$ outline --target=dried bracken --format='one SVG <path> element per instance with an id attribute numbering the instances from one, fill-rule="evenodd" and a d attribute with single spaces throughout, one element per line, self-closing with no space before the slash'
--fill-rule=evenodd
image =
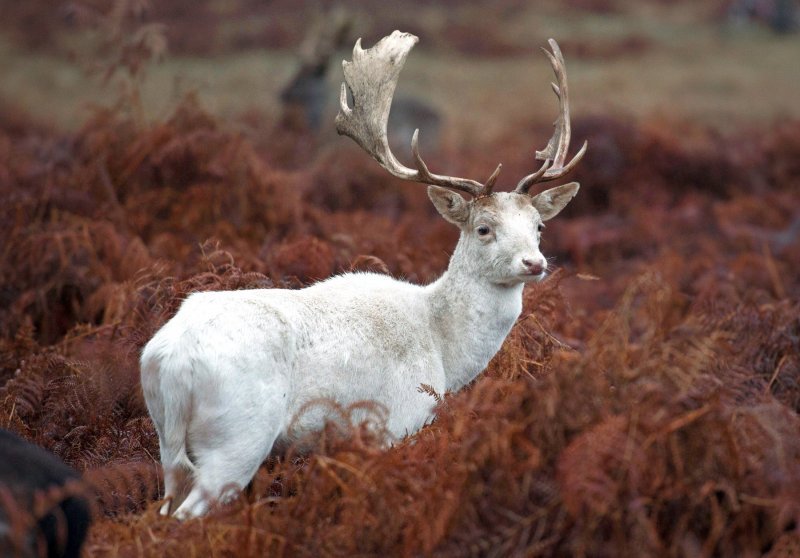
<path id="1" fill-rule="evenodd" d="M 139 391 L 137 358 L 142 345 L 190 291 L 298 286 L 343 270 L 369 268 L 425 282 L 442 271 L 454 234 L 422 209 L 424 192 L 358 181 L 376 175 L 371 161 L 342 150 L 335 164 L 324 155 L 300 172 L 265 163 L 253 146 L 188 99 L 172 117 L 149 125 L 115 110 L 100 112 L 73 137 L 27 130 L 18 120 L 0 130 L 0 425 L 50 450 L 82 473 L 96 497 L 95 518 L 85 556 L 287 555 L 627 555 L 633 547 L 645 555 L 788 555 L 797 545 L 800 516 L 800 214 L 800 122 L 718 138 L 709 132 L 594 118 L 574 121 L 573 138 L 593 144 L 576 176 L 586 195 L 544 233 L 545 248 L 564 268 L 526 293 L 524 314 L 485 375 L 460 394 L 442 394 L 437 422 L 386 451 L 364 432 L 330 428 L 310 454 L 290 450 L 265 462 L 247 495 L 205 519 L 181 524 L 158 517 L 158 444 Z M 476 167 L 503 159 L 509 174 L 530 168 L 514 138 L 533 134 L 521 124 L 490 152 L 456 154 Z"/>

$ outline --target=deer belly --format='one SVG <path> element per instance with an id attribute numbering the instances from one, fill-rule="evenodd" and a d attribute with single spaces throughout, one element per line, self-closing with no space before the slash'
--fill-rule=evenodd
<path id="1" fill-rule="evenodd" d="M 347 428 L 354 427 L 366 422 L 379 433 L 384 433 L 390 441 L 415 432 L 431 420 L 436 401 L 425 386 L 430 386 L 438 393 L 444 393 L 444 377 L 440 366 L 435 366 L 418 351 L 407 350 L 403 357 L 376 363 L 373 354 L 354 354 L 341 348 L 328 354 L 336 354 L 336 361 L 327 363 L 333 366 L 323 366 L 305 359 L 299 359 L 292 391 L 295 396 L 290 405 L 291 418 L 286 433 L 292 439 L 307 436 L 322 429 L 328 420 Z"/>

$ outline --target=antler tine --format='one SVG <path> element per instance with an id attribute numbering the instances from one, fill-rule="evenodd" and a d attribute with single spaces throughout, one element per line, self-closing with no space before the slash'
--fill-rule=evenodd
<path id="1" fill-rule="evenodd" d="M 485 189 L 484 195 L 491 195 L 495 183 L 502 169 L 502 163 L 500 163 L 492 174 L 489 178 L 485 184 Z"/>
<path id="2" fill-rule="evenodd" d="M 414 134 L 412 140 L 412 152 L 417 170 L 405 166 L 393 155 L 388 144 L 387 131 L 388 117 L 400 72 L 410 51 L 419 39 L 414 35 L 395 31 L 368 50 L 361 49 L 361 39 L 355 43 L 352 62 L 342 61 L 345 81 L 342 85 L 340 99 L 340 110 L 336 118 L 337 133 L 350 137 L 386 170 L 394 176 L 406 180 L 446 187 L 462 191 L 477 197 L 486 194 L 487 187 L 476 180 L 432 174 L 419 153 L 418 130 Z M 353 107 L 349 108 L 347 95 L 348 87 L 353 97 Z"/>
<path id="3" fill-rule="evenodd" d="M 546 161 L 538 171 L 523 178 L 514 190 L 519 193 L 527 193 L 531 186 L 536 183 L 557 179 L 565 175 L 573 169 L 584 155 L 588 146 L 586 141 L 576 155 L 565 165 L 571 135 L 570 122 L 567 78 L 563 55 L 555 40 L 549 38 L 548 42 L 553 52 L 542 49 L 549 59 L 558 83 L 551 83 L 552 88 L 559 100 L 559 115 L 554 124 L 555 129 L 553 134 L 544 150 L 536 152 L 535 159 Z"/>

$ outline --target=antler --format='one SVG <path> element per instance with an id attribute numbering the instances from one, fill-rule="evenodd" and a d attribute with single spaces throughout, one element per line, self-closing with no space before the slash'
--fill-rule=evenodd
<path id="1" fill-rule="evenodd" d="M 560 113 L 554 125 L 555 130 L 544 151 L 536 151 L 535 159 L 545 161 L 538 171 L 525 177 L 520 181 L 515 189 L 516 192 L 527 194 L 531 186 L 537 183 L 560 178 L 573 169 L 580 160 L 586 151 L 588 142 L 585 142 L 577 154 L 564 166 L 570 141 L 570 124 L 567 79 L 563 56 L 558 45 L 555 40 L 549 38 L 548 43 L 552 49 L 552 53 L 543 48 L 550 61 L 559 84 L 551 83 L 552 88 L 559 100 Z"/>
<path id="2" fill-rule="evenodd" d="M 465 192 L 477 197 L 490 194 L 500 169 L 500 164 L 485 184 L 469 179 L 432 174 L 420 155 L 418 141 L 419 129 L 414 132 L 411 144 L 416 170 L 407 167 L 398 161 L 389 148 L 387 136 L 387 123 L 392 100 L 400 72 L 410 51 L 419 39 L 414 35 L 395 31 L 389 36 L 385 37 L 370 49 L 362 50 L 360 38 L 353 49 L 353 62 L 343 61 L 345 81 L 341 86 L 340 110 L 336 118 L 336 129 L 339 134 L 349 136 L 393 176 L 406 180 L 447 187 Z M 348 87 L 353 97 L 353 109 L 348 106 L 347 91 Z"/>

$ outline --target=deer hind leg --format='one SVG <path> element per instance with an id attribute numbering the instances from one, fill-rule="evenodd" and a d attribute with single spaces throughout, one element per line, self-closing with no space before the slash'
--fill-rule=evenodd
<path id="1" fill-rule="evenodd" d="M 193 464 L 188 456 L 184 438 L 186 432 L 175 432 L 175 428 L 170 432 L 171 436 L 167 436 L 164 431 L 165 419 L 165 413 L 159 399 L 154 397 L 147 403 L 158 435 L 160 454 L 164 477 L 164 502 L 160 509 L 160 515 L 167 515 L 182 502 L 189 490 L 192 480 Z M 179 426 L 178 431 L 182 430 Z"/>
<path id="2" fill-rule="evenodd" d="M 262 390 L 254 390 L 250 395 L 238 398 L 236 406 L 227 408 L 220 414 L 216 414 L 213 421 L 205 420 L 191 426 L 190 443 L 192 458 L 195 465 L 193 487 L 175 512 L 176 518 L 183 519 L 200 516 L 207 512 L 212 502 L 224 502 L 233 498 L 250 483 L 260 465 L 268 455 L 285 424 L 287 409 L 283 389 L 265 398 Z"/>

